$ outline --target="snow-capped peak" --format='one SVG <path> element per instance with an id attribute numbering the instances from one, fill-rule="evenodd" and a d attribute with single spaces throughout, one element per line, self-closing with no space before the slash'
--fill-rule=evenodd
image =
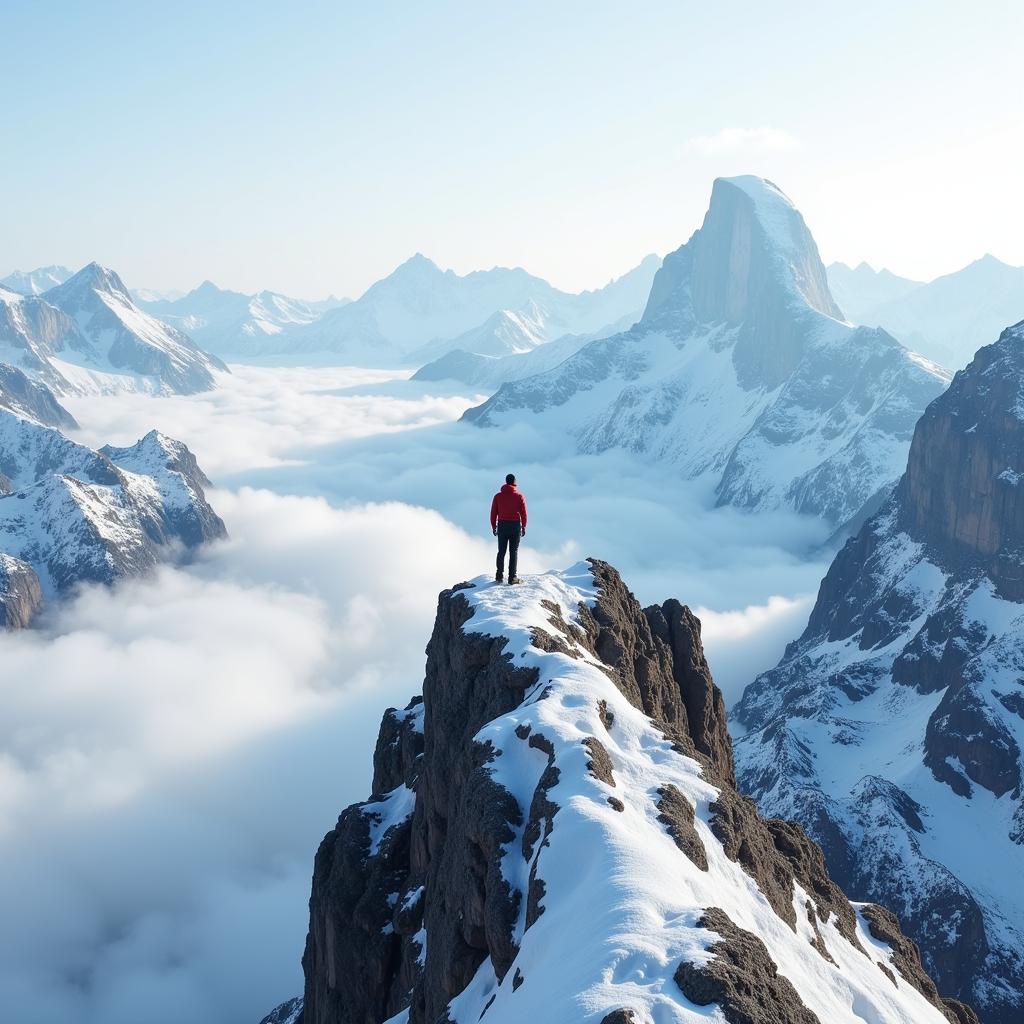
<path id="1" fill-rule="evenodd" d="M 811 233 L 798 210 L 779 188 L 766 179 L 746 175 L 714 180 L 711 199 L 702 227 L 683 248 L 667 258 L 654 283 L 644 319 L 653 323 L 664 310 L 677 310 L 683 297 L 678 294 L 682 288 L 699 322 L 736 322 L 778 316 L 781 307 L 807 307 L 835 320 L 844 319 L 829 290 L 826 273 Z"/>
<path id="2" fill-rule="evenodd" d="M 132 303 L 127 287 L 116 272 L 94 261 L 88 264 L 66 281 L 44 293 L 44 297 L 53 304 L 62 308 L 86 300 L 89 292 L 100 293 L 116 296 L 126 302 Z"/>

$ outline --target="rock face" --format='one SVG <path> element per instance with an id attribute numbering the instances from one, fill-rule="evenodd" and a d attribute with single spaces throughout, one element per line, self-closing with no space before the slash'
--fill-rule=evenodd
<path id="1" fill-rule="evenodd" d="M 923 951 L 925 966 L 943 990 L 976 1004 L 988 1024 L 1009 1024 L 1024 1016 L 1024 910 L 1020 881 L 1024 868 L 1024 807 L 1022 790 L 1024 733 L 1024 324 L 1017 324 L 984 349 L 926 411 L 917 425 L 905 474 L 888 503 L 843 547 L 824 579 L 806 630 L 777 666 L 749 685 L 735 715 L 747 730 L 737 747 L 741 787 L 756 797 L 764 813 L 796 818 L 824 848 L 831 872 L 849 894 L 891 906 Z"/>
<path id="2" fill-rule="evenodd" d="M 31 566 L 0 551 L 0 629 L 12 630 L 27 627 L 42 604 L 42 593 L 40 583 L 37 575 Z"/>
<path id="3" fill-rule="evenodd" d="M 0 591 L 6 627 L 25 626 L 43 597 L 53 598 L 84 582 L 106 583 L 141 574 L 204 543 L 226 536 L 224 525 L 205 499 L 204 487 L 210 485 L 186 446 L 153 430 L 132 447 L 93 450 L 69 440 L 56 429 L 0 408 L 0 551 L 5 558 Z"/>
<path id="4" fill-rule="evenodd" d="M 943 371 L 910 353 L 884 331 L 850 327 L 832 298 L 815 243 L 797 210 L 774 185 L 759 178 L 717 179 L 703 225 L 684 246 L 667 257 L 654 280 L 643 318 L 629 331 L 590 343 L 554 369 L 505 385 L 486 404 L 466 412 L 464 419 L 482 426 L 502 426 L 525 418 L 572 438 L 581 452 L 620 448 L 670 463 L 684 477 L 712 476 L 719 502 L 760 509 L 788 507 L 844 525 L 866 508 L 874 510 L 902 471 L 916 418 L 949 381 Z"/>
<path id="5" fill-rule="evenodd" d="M 759 819 L 752 801 L 737 792 L 723 702 L 703 656 L 697 619 L 676 600 L 642 610 L 610 565 L 591 561 L 508 588 L 480 579 L 440 594 L 422 694 L 401 711 L 387 710 L 376 745 L 371 797 L 345 810 L 316 853 L 306 949 L 303 1024 L 424 1024 L 487 1021 L 704 1021 L 713 1002 L 729 1021 L 977 1021 L 970 1009 L 941 1000 L 898 928 L 884 943 L 871 934 L 868 908 L 851 905 L 828 876 L 820 850 L 792 823 Z"/>
<path id="6" fill-rule="evenodd" d="M 187 335 L 137 308 L 118 274 L 93 262 L 60 284 L 36 296 L 0 295 L 0 358 L 61 393 L 127 390 L 187 394 L 208 390 L 215 385 L 214 371 L 227 371 L 222 361 L 200 350 Z"/>
<path id="7" fill-rule="evenodd" d="M 42 424 L 62 429 L 76 429 L 78 425 L 74 418 L 58 401 L 50 389 L 41 383 L 28 377 L 20 369 L 0 362 L 0 407 L 21 417 L 33 420 Z"/>

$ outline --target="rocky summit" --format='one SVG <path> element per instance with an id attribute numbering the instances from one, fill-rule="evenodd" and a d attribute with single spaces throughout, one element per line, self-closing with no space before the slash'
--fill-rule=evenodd
<path id="1" fill-rule="evenodd" d="M 949 382 L 944 370 L 909 352 L 883 330 L 849 326 L 831 295 L 815 242 L 799 212 L 777 187 L 764 179 L 745 176 L 716 180 L 703 225 L 684 246 L 668 256 L 655 277 L 643 317 L 631 330 L 591 342 L 552 369 L 508 384 L 463 418 L 480 426 L 499 427 L 524 420 L 570 438 L 582 453 L 620 449 L 668 463 L 685 478 L 704 477 L 713 483 L 718 502 L 753 509 L 790 508 L 823 518 L 838 528 L 877 508 L 901 473 L 916 419 Z"/>
<path id="2" fill-rule="evenodd" d="M 780 664 L 749 686 L 736 712 L 746 731 L 737 747 L 741 788 L 755 796 L 764 812 L 796 818 L 821 843 L 833 875 L 854 898 L 876 900 L 893 908 L 924 952 L 924 964 L 943 990 L 973 1003 L 988 1024 L 1010 1024 L 1024 1019 L 1024 803 L 1022 796 L 1024 732 L 1024 322 L 1004 331 L 996 343 L 983 348 L 919 419 L 905 473 L 890 500 L 838 554 L 823 581 L 805 633 L 788 648 Z"/>
<path id="3" fill-rule="evenodd" d="M 284 1004 L 267 1019 L 319 1024 L 558 1021 L 603 1024 L 706 1021 L 711 1013 L 731 1023 L 975 1022 L 973 1010 L 940 997 L 892 913 L 878 906 L 850 903 L 828 874 L 820 848 L 794 823 L 759 817 L 753 801 L 737 792 L 724 704 L 703 654 L 698 619 L 676 600 L 642 609 L 613 568 L 594 560 L 504 588 L 481 578 L 441 593 L 420 697 L 385 713 L 375 751 L 370 799 L 346 809 L 317 852 L 312 885 L 303 1006 Z"/>

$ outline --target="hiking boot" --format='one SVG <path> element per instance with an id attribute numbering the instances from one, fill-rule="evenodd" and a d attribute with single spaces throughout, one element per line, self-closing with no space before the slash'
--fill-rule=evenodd
<path id="1" fill-rule="evenodd" d="M 499 583 L 503 582 L 503 574 L 500 572 L 496 572 L 495 577 L 495 582 Z"/>
<path id="2" fill-rule="evenodd" d="M 520 578 L 517 576 L 511 576 L 508 581 L 508 585 L 520 584 Z"/>

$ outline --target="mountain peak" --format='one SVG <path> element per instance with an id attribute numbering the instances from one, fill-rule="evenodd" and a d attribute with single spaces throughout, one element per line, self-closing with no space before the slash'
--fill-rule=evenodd
<path id="1" fill-rule="evenodd" d="M 797 365 L 807 332 L 802 324 L 809 312 L 839 320 L 844 319 L 829 290 L 826 273 L 814 241 L 800 213 L 777 186 L 765 179 L 749 175 L 715 179 L 708 209 L 700 229 L 679 249 L 667 257 L 654 280 L 642 321 L 653 327 L 693 329 L 699 325 L 727 324 L 742 329 L 737 349 L 738 366 L 744 386 L 777 386 Z"/>
<path id="2" fill-rule="evenodd" d="M 443 273 L 435 262 L 420 252 L 416 252 L 397 267 L 390 276 L 414 274 L 422 275 Z"/>
<path id="3" fill-rule="evenodd" d="M 63 283 L 49 290 L 45 295 L 65 300 L 74 295 L 82 296 L 88 291 L 116 294 L 131 302 L 128 291 L 122 280 L 116 272 L 102 265 L 96 261 L 92 261 Z"/>

